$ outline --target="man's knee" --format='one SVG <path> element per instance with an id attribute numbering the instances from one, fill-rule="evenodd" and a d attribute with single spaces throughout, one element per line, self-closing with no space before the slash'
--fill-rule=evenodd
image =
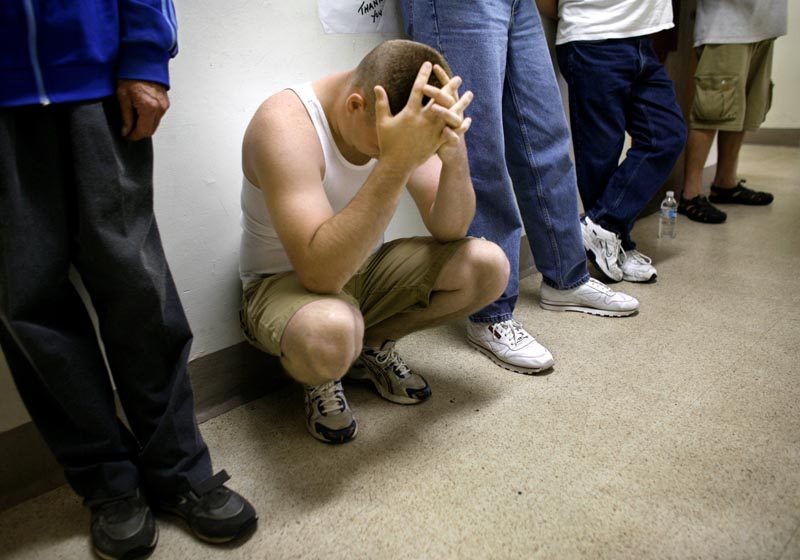
<path id="1" fill-rule="evenodd" d="M 361 352 L 364 329 L 363 319 L 358 309 L 341 300 L 331 298 L 316 301 L 301 308 L 292 318 L 287 326 L 281 344 L 285 365 L 289 365 L 290 375 L 305 383 L 314 384 L 341 378 Z"/>
<path id="2" fill-rule="evenodd" d="M 503 250 L 495 243 L 482 239 L 472 239 L 465 245 L 462 256 L 464 265 L 467 269 L 463 277 L 468 287 L 474 291 L 476 298 L 489 302 L 495 301 L 503 292 L 507 286 L 510 272 L 509 262 Z"/>

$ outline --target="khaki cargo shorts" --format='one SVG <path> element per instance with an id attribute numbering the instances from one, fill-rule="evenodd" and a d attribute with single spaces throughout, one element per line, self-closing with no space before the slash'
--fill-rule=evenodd
<path id="1" fill-rule="evenodd" d="M 341 294 L 331 295 L 311 293 L 302 286 L 294 272 L 279 273 L 249 284 L 244 291 L 240 316 L 242 329 L 249 341 L 270 354 L 281 356 L 281 340 L 286 326 L 297 311 L 312 302 L 325 299 L 339 299 L 361 309 L 366 329 L 398 314 L 423 309 L 429 305 L 433 288 L 442 270 L 454 255 L 471 237 L 447 243 L 440 243 L 429 237 L 415 237 L 395 240 L 385 244 L 371 256 L 346 285 Z"/>
<path id="2" fill-rule="evenodd" d="M 698 48 L 699 61 L 695 74 L 695 96 L 690 118 L 690 127 L 696 129 L 716 129 L 726 131 L 748 131 L 757 130 L 765 119 L 772 100 L 772 89 L 771 74 L 774 38 L 755 43 L 743 44 L 708 44 Z"/>

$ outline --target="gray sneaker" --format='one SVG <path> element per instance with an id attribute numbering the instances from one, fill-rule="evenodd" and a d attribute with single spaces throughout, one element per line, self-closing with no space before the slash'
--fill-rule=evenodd
<path id="1" fill-rule="evenodd" d="M 540 307 L 547 310 L 558 311 L 574 311 L 603 316 L 619 317 L 633 315 L 639 308 L 639 302 L 636 298 L 620 292 L 615 292 L 596 279 L 590 278 L 588 282 L 569 290 L 558 290 L 544 283 L 541 284 L 540 293 Z"/>
<path id="2" fill-rule="evenodd" d="M 397 404 L 418 404 L 428 399 L 431 395 L 431 389 L 424 377 L 410 370 L 395 350 L 395 341 L 388 340 L 378 349 L 365 347 L 360 356 L 353 365 L 348 375 L 351 379 L 370 382 L 383 398 Z"/>
<path id="3" fill-rule="evenodd" d="M 348 404 L 343 391 L 341 381 L 330 381 L 330 382 L 314 386 L 304 385 L 305 406 L 307 417 L 307 427 L 312 436 L 323 442 L 337 444 L 345 443 L 354 439 L 357 434 L 357 422 Z"/>

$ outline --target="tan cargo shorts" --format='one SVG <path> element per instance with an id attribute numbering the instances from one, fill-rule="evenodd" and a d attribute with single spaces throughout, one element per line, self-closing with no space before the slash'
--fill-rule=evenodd
<path id="1" fill-rule="evenodd" d="M 340 299 L 361 310 L 366 329 L 400 313 L 424 309 L 429 305 L 434 286 L 442 270 L 456 252 L 471 238 L 467 238 L 447 243 L 440 243 L 429 237 L 416 237 L 395 240 L 385 244 L 369 258 L 361 268 L 349 281 L 340 294 L 332 295 L 311 293 L 302 286 L 294 272 L 279 273 L 251 283 L 244 290 L 240 315 L 243 332 L 250 342 L 271 354 L 281 357 L 281 340 L 287 324 L 298 310 L 312 302 L 325 299 Z"/>
<path id="2" fill-rule="evenodd" d="M 772 101 L 772 89 L 771 74 L 774 38 L 755 43 L 741 44 L 708 44 L 698 48 L 698 64 L 695 74 L 695 94 L 690 119 L 690 127 L 696 129 L 714 129 L 726 131 L 748 131 L 757 130 L 765 119 Z"/>

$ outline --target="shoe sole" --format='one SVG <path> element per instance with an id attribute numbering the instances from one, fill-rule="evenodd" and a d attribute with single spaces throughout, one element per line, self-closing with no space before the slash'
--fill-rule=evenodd
<path id="1" fill-rule="evenodd" d="M 639 279 L 631 277 L 623 277 L 623 280 L 627 282 L 638 283 L 643 283 L 648 284 L 655 283 L 657 279 L 657 274 L 653 274 L 653 275 L 645 279 Z"/>
<path id="2" fill-rule="evenodd" d="M 323 436 L 314 430 L 306 423 L 307 430 L 313 438 L 321 442 L 332 445 L 338 445 L 345 444 L 349 442 L 354 440 L 358 434 L 358 424 L 356 423 L 353 431 L 351 435 L 341 438 L 333 440 L 324 438 Z"/>
<path id="3" fill-rule="evenodd" d="M 625 317 L 630 316 L 638 312 L 638 308 L 633 310 L 619 311 L 605 310 L 581 306 L 540 301 L 540 307 L 546 310 L 564 312 L 568 311 L 577 312 L 598 316 L 609 317 Z"/>
<path id="4" fill-rule="evenodd" d="M 520 374 L 529 375 L 539 373 L 551 369 L 554 365 L 554 361 L 547 365 L 537 368 L 526 368 L 513 364 L 507 362 L 498 357 L 492 352 L 480 344 L 469 338 L 466 341 L 482 354 L 489 358 L 494 363 L 504 369 Z"/>
<path id="5" fill-rule="evenodd" d="M 427 401 L 430 397 L 431 393 L 424 399 L 420 400 L 393 394 L 384 389 L 382 385 L 369 376 L 361 377 L 352 375 L 352 368 L 344 379 L 361 384 L 367 384 L 375 389 L 376 392 L 384 399 L 395 404 L 406 405 L 413 405 L 420 404 Z"/>
<path id="6" fill-rule="evenodd" d="M 118 557 L 109 555 L 96 548 L 93 548 L 95 554 L 100 558 L 104 560 L 134 560 L 150 556 L 153 552 L 157 544 L 159 536 L 159 531 L 157 525 L 152 543 L 150 545 L 133 549 L 123 555 Z"/>
<path id="7" fill-rule="evenodd" d="M 157 513 L 168 515 L 181 521 L 191 534 L 202 541 L 210 544 L 221 545 L 231 543 L 245 537 L 253 532 L 257 526 L 258 518 L 257 516 L 241 526 L 235 535 L 224 537 L 214 537 L 202 534 L 195 531 L 187 520 L 179 513 L 172 510 L 161 508 Z"/>
<path id="8" fill-rule="evenodd" d="M 698 219 L 679 209 L 677 213 L 696 223 L 715 225 L 721 224 L 726 222 L 727 216 L 726 216 L 720 220 L 716 219 Z"/>

